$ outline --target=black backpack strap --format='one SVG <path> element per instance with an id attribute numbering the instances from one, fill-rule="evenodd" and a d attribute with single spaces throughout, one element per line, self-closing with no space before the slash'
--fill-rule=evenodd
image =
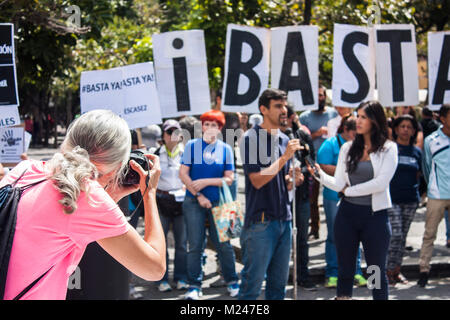
<path id="1" fill-rule="evenodd" d="M 38 278 L 35 280 L 18 294 L 13 300 L 18 300 L 22 297 L 33 287 L 53 268 L 54 267 L 52 267 L 48 270 Z"/>
<path id="2" fill-rule="evenodd" d="M 47 178 L 41 180 L 31 183 L 31 184 L 20 187 L 21 192 L 42 182 L 47 180 Z M 20 179 L 21 179 L 28 169 L 27 167 L 22 173 L 11 185 L 11 187 L 15 187 L 15 186 Z"/>
<path id="3" fill-rule="evenodd" d="M 40 180 L 32 183 L 28 185 L 23 186 L 20 188 L 22 192 L 28 189 L 29 188 L 34 186 L 38 184 L 47 180 L 47 178 Z"/>
<path id="4" fill-rule="evenodd" d="M 17 183 L 23 176 L 28 169 L 27 167 L 22 173 L 11 185 L 13 188 Z"/>

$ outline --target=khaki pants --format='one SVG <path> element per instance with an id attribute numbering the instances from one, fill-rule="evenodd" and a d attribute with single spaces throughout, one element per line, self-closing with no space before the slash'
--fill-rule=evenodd
<path id="1" fill-rule="evenodd" d="M 420 258 L 419 262 L 420 268 L 420 272 L 429 272 L 431 268 L 430 263 L 432 256 L 433 249 L 438 227 L 444 216 L 445 209 L 450 210 L 450 199 L 441 200 L 439 199 L 432 199 L 428 198 L 427 209 L 426 214 L 425 229 L 423 237 L 423 241 L 420 253 Z"/>

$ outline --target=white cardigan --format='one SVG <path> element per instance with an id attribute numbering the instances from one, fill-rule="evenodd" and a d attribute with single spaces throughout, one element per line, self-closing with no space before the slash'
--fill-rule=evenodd
<path id="1" fill-rule="evenodd" d="M 349 141 L 342 145 L 339 155 L 334 177 L 327 174 L 322 170 L 320 170 L 320 182 L 327 187 L 339 193 L 347 185 L 345 192 L 345 196 L 350 197 L 372 195 L 372 210 L 377 211 L 393 207 L 392 205 L 389 188 L 389 184 L 395 173 L 398 161 L 398 153 L 397 144 L 387 139 L 382 150 L 378 152 L 369 154 L 374 173 L 374 178 L 366 182 L 351 186 L 347 170 L 347 155 L 353 141 Z"/>

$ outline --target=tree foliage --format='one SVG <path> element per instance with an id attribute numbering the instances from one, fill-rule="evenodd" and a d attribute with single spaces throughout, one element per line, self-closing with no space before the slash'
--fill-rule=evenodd
<path id="1" fill-rule="evenodd" d="M 319 56 L 320 78 L 327 86 L 331 83 L 333 48 L 333 23 L 366 25 L 374 13 L 371 9 L 373 5 L 379 6 L 381 23 L 411 23 L 415 25 L 419 53 L 426 55 L 426 34 L 431 30 L 449 30 L 450 12 L 450 0 L 368 0 L 362 1 L 346 0 L 156 0 L 79 0 L 75 2 L 67 0 L 0 0 L 0 22 L 14 22 L 21 114 L 32 113 L 37 119 L 42 114 L 51 114 L 58 119 L 58 110 L 65 115 L 66 124 L 72 120 L 73 114 L 79 111 L 78 89 L 81 71 L 108 68 L 153 60 L 152 34 L 176 30 L 203 29 L 205 36 L 210 85 L 213 90 L 222 87 L 227 25 L 231 23 L 269 28 L 288 25 L 311 24 L 319 26 Z M 81 26 L 68 23 L 69 13 L 65 10 L 75 3 L 81 10 Z"/>

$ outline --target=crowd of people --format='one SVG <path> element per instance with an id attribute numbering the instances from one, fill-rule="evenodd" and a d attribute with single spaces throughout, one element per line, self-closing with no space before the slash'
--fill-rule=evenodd
<path id="1" fill-rule="evenodd" d="M 417 209 L 426 200 L 426 219 L 420 258 L 419 286 L 426 287 L 429 276 L 433 247 L 439 223 L 448 217 L 450 203 L 450 105 L 443 105 L 437 114 L 424 107 L 419 118 L 414 107 L 385 108 L 377 101 L 363 102 L 356 109 L 327 106 L 326 88 L 320 85 L 317 110 L 297 113 L 288 101 L 286 93 L 277 89 L 266 89 L 258 100 L 260 114 L 224 113 L 220 111 L 220 92 L 213 109 L 200 116 L 166 120 L 161 126 L 153 125 L 141 130 L 139 140 L 135 131 L 131 134 L 123 120 L 106 111 L 92 111 L 81 116 L 70 126 L 60 152 L 47 163 L 30 160 L 23 161 L 1 180 L 1 186 L 18 180 L 19 185 L 45 180 L 25 193 L 18 211 L 18 228 L 10 261 L 5 298 L 12 298 L 39 275 L 44 274 L 42 280 L 22 298 L 29 299 L 64 298 L 70 267 L 78 263 L 87 244 L 96 241 L 110 254 L 131 271 L 147 280 L 156 281 L 160 292 L 172 290 L 166 241 L 168 232 L 172 228 L 175 242 L 173 282 L 178 290 L 186 290 L 185 298 L 195 300 L 202 297 L 203 267 L 207 236 L 214 246 L 224 283 L 230 296 L 243 300 L 257 300 L 265 280 L 265 299 L 280 300 L 285 298 L 293 240 L 293 218 L 295 214 L 298 285 L 307 290 L 315 290 L 316 286 L 309 277 L 309 238 L 320 238 L 319 195 L 321 189 L 327 229 L 325 252 L 325 287 L 336 288 L 336 299 L 351 299 L 353 286 L 367 286 L 361 267 L 362 251 L 368 266 L 378 266 L 381 275 L 380 286 L 372 289 L 373 299 L 389 299 L 389 286 L 408 282 L 401 270 L 407 235 Z M 230 241 L 220 242 L 211 209 L 218 206 L 223 182 L 230 188 L 233 199 L 237 200 L 237 183 L 236 160 L 239 153 L 245 177 L 245 218 L 240 239 L 243 267 L 241 274 L 236 273 L 236 257 Z M 131 168 L 140 174 L 139 186 L 125 186 L 121 183 L 131 149 L 142 149 L 151 163 L 148 173 L 132 161 Z M 144 204 L 137 216 L 142 215 L 145 221 L 144 240 L 135 231 L 136 223 L 128 223 L 114 203 L 127 196 L 130 212 Z M 36 199 L 45 192 L 48 200 L 36 204 Z M 195 136 L 196 123 L 201 130 L 200 137 Z M 229 129 L 242 134 L 227 135 Z M 43 240 L 46 246 L 37 248 Z"/>

